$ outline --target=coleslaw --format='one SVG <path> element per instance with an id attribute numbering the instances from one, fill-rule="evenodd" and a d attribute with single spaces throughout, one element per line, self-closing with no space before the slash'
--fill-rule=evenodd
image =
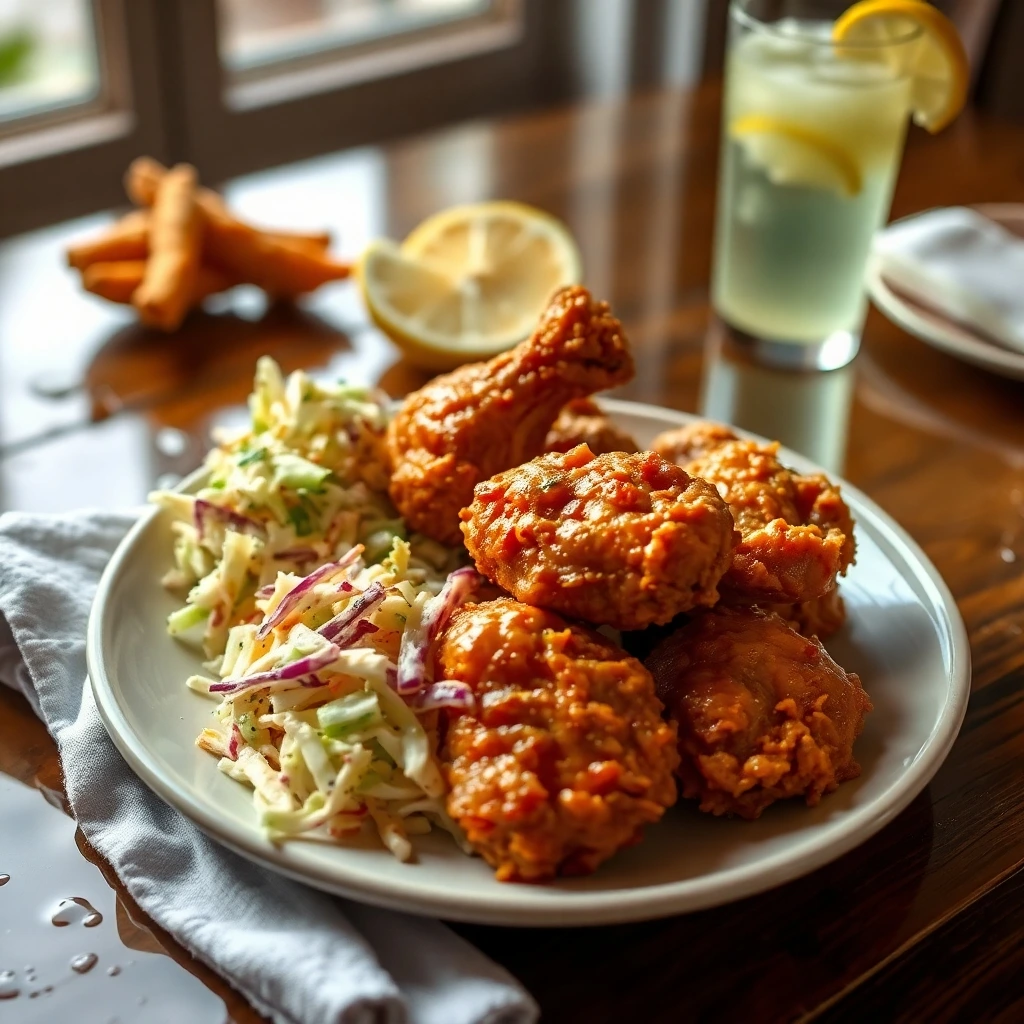
<path id="1" fill-rule="evenodd" d="M 274 840 L 301 837 L 338 841 L 372 824 L 387 848 L 403 861 L 414 854 L 409 837 L 438 826 L 450 832 L 468 853 L 464 837 L 444 809 L 445 786 L 435 755 L 438 708 L 472 708 L 474 694 L 463 684 L 433 680 L 430 647 L 454 609 L 472 593 L 480 577 L 462 563 L 465 555 L 407 532 L 386 495 L 387 471 L 381 445 L 387 418 L 384 406 L 366 388 L 318 383 L 299 370 L 285 381 L 276 363 L 265 357 L 258 362 L 249 429 L 237 437 L 221 436 L 207 459 L 208 480 L 195 494 L 161 491 L 150 496 L 171 515 L 175 565 L 162 582 L 185 602 L 167 619 L 170 636 L 205 651 L 207 674 L 189 677 L 188 688 L 217 702 L 211 726 L 202 730 L 196 745 L 217 757 L 220 771 L 250 788 L 263 825 Z"/>

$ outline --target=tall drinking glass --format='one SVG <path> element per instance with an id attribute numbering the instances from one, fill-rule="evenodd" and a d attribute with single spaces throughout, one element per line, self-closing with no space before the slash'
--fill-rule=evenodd
<path id="1" fill-rule="evenodd" d="M 831 39 L 832 22 L 850 4 L 793 0 L 735 0 L 731 3 L 713 277 L 713 301 L 716 312 L 735 341 L 764 362 L 782 366 L 831 369 L 849 362 L 858 350 L 866 306 L 863 277 L 872 237 L 887 217 L 909 118 L 911 89 L 910 54 L 920 32 L 914 25 L 874 42 L 834 44 Z"/>

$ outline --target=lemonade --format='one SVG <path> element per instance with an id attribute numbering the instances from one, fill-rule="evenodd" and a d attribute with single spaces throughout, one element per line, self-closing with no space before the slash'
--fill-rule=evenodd
<path id="1" fill-rule="evenodd" d="M 722 159 L 717 217 L 713 295 L 716 311 L 730 326 L 769 342 L 824 345 L 831 339 L 844 339 L 854 353 L 865 313 L 863 271 L 874 231 L 886 220 L 911 107 L 912 79 L 902 52 L 914 46 L 917 33 L 912 25 L 876 46 L 841 47 L 831 42 L 832 22 L 784 18 L 766 25 L 746 18 L 743 5 L 734 5 L 723 119 Z"/>

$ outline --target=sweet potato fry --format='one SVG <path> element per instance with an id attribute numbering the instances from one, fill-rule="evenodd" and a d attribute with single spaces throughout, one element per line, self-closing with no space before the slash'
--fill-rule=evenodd
<path id="1" fill-rule="evenodd" d="M 82 282 L 86 290 L 113 302 L 130 303 L 134 293 L 143 280 L 147 263 L 144 259 L 110 262 L 98 262 L 90 264 L 82 270 Z M 208 296 L 232 287 L 234 282 L 220 270 L 201 265 L 197 272 L 195 289 L 192 295 L 190 305 L 198 304 Z"/>
<path id="2" fill-rule="evenodd" d="M 207 222 L 208 237 L 206 249 L 210 263 L 241 279 L 256 285 L 273 297 L 293 297 L 312 290 L 329 281 L 348 277 L 351 272 L 350 265 L 335 261 L 321 251 L 317 251 L 304 244 L 280 239 L 260 232 L 230 217 L 208 217 Z"/>
<path id="3" fill-rule="evenodd" d="M 204 256 L 211 265 L 217 266 L 239 280 L 255 284 L 273 296 L 290 297 L 312 290 L 329 281 L 347 277 L 351 271 L 349 265 L 332 260 L 323 250 L 309 244 L 310 236 L 290 236 L 277 232 L 262 232 L 232 217 L 218 194 L 199 188 L 196 201 L 205 222 L 204 239 Z M 126 176 L 126 189 L 132 200 L 142 205 L 152 205 L 163 178 L 168 172 L 157 162 L 149 158 L 139 158 L 131 164 Z"/>
<path id="4" fill-rule="evenodd" d="M 138 210 L 125 216 L 104 233 L 91 240 L 68 248 L 67 257 L 69 266 L 82 271 L 89 266 L 96 263 L 108 264 L 129 261 L 144 261 L 149 255 L 148 231 L 149 225 L 149 210 Z M 330 243 L 330 232 L 308 233 L 266 232 L 267 236 L 284 246 L 299 246 L 316 251 L 323 251 Z"/>
<path id="5" fill-rule="evenodd" d="M 85 289 L 110 301 L 121 303 L 130 303 L 134 292 L 141 282 L 145 272 L 146 261 L 141 258 L 107 262 L 94 262 L 82 268 L 82 284 Z"/>
<path id="6" fill-rule="evenodd" d="M 144 259 L 148 253 L 148 236 L 149 214 L 148 210 L 136 210 L 123 217 L 102 234 L 93 239 L 67 248 L 68 265 L 80 270 L 93 263 Z"/>
<path id="7" fill-rule="evenodd" d="M 167 168 L 152 158 L 143 156 L 133 160 L 125 174 L 124 181 L 125 190 L 130 200 L 140 207 L 149 207 L 153 205 L 159 183 L 167 172 Z"/>
<path id="8" fill-rule="evenodd" d="M 189 165 L 181 164 L 167 171 L 158 185 L 153 201 L 149 234 L 149 253 L 142 281 L 132 296 L 132 301 L 144 323 L 168 331 L 173 331 L 179 326 L 188 310 L 195 292 L 200 261 L 203 221 L 196 202 L 196 170 Z"/>
<path id="9" fill-rule="evenodd" d="M 332 238 L 330 231 L 308 232 L 290 232 L 275 230 L 263 232 L 269 237 L 284 243 L 301 244 L 315 249 L 326 250 L 330 245 Z"/>
<path id="10" fill-rule="evenodd" d="M 139 157 L 131 164 L 125 176 L 125 188 L 130 199 L 141 207 L 151 207 L 159 183 L 166 171 L 163 165 L 149 157 Z M 264 230 L 260 232 L 271 239 L 284 245 L 294 245 L 326 251 L 332 240 L 331 231 L 295 232 L 276 230 Z M 222 216 L 235 220 L 225 206 L 223 200 L 216 192 L 200 186 L 197 190 L 197 201 L 207 214 L 213 214 L 216 206 L 218 220 Z"/>

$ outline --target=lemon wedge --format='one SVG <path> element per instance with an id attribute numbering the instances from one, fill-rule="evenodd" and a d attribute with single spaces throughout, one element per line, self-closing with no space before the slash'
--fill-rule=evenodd
<path id="1" fill-rule="evenodd" d="M 762 168 L 774 184 L 797 185 L 828 190 L 847 197 L 856 196 L 862 189 L 862 175 L 856 157 L 835 141 L 803 125 L 767 114 L 749 114 L 737 118 L 730 127 L 730 135 L 742 145 L 748 158 L 757 166 Z"/>
<path id="2" fill-rule="evenodd" d="M 515 202 L 497 201 L 455 207 L 433 216 L 416 228 L 401 246 L 387 239 L 370 244 L 356 269 L 365 301 L 375 323 L 418 365 L 432 369 L 448 369 L 465 362 L 486 359 L 517 344 L 530 334 L 554 290 L 581 281 L 581 262 L 576 245 L 564 224 L 540 210 Z"/>
<path id="3" fill-rule="evenodd" d="M 943 13 L 923 0 L 860 0 L 838 18 L 833 27 L 832 37 L 835 42 L 849 44 L 851 49 L 858 44 L 875 43 L 892 43 L 890 54 L 899 71 L 910 74 L 913 78 L 911 101 L 914 121 L 932 133 L 940 131 L 953 120 L 965 104 L 969 82 L 969 68 L 967 55 L 954 25 Z M 907 42 L 901 42 L 915 27 L 920 30 L 918 39 Z"/>

